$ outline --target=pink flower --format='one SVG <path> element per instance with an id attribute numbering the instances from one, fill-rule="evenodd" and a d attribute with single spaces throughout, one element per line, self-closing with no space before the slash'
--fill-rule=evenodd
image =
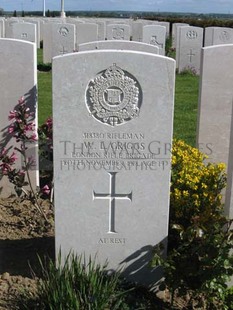
<path id="1" fill-rule="evenodd" d="M 28 138 L 33 141 L 37 141 L 37 135 L 35 133 L 33 134 Z"/>
<path id="2" fill-rule="evenodd" d="M 24 105 L 25 100 L 26 99 L 22 96 L 18 101 L 18 104 L 22 105 L 23 103 Z"/>
<path id="3" fill-rule="evenodd" d="M 17 115 L 17 111 L 13 110 L 15 111 L 10 111 L 8 118 L 10 120 L 17 119 L 15 118 L 19 115 Z"/>
<path id="4" fill-rule="evenodd" d="M 5 149 L 4 147 L 0 153 L 0 157 L 2 157 L 6 155 L 7 153 L 6 147 Z"/>
<path id="5" fill-rule="evenodd" d="M 0 163 L 0 166 L 2 174 L 7 175 L 11 169 L 10 165 L 6 163 L 2 163 L 1 165 Z"/>
<path id="6" fill-rule="evenodd" d="M 13 133 L 14 131 L 14 126 L 12 125 L 8 127 L 8 133 Z"/>
<path id="7" fill-rule="evenodd" d="M 47 185 L 45 185 L 41 190 L 43 194 L 49 195 L 50 191 L 49 186 Z"/>
<path id="8" fill-rule="evenodd" d="M 13 152 L 9 158 L 9 163 L 12 164 L 18 159 L 16 156 L 15 152 Z"/>

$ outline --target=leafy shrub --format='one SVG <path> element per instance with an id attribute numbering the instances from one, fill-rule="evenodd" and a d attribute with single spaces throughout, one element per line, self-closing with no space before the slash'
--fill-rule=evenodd
<path id="1" fill-rule="evenodd" d="M 167 259 L 162 259 L 159 247 L 154 257 L 153 265 L 162 265 L 164 268 L 166 283 L 172 294 L 172 300 L 175 293 L 184 296 L 189 296 L 189 301 L 190 305 L 195 304 L 202 309 L 230 309 L 227 304 L 226 297 L 227 286 L 226 282 L 233 273 L 233 258 L 230 254 L 233 238 L 233 232 L 230 227 L 232 222 L 224 216 L 223 210 L 221 191 L 226 186 L 225 164 L 214 164 L 210 163 L 206 164 L 204 161 L 207 157 L 196 149 L 186 144 L 182 141 L 174 141 L 172 157 L 172 168 L 170 212 L 169 234 Z"/>

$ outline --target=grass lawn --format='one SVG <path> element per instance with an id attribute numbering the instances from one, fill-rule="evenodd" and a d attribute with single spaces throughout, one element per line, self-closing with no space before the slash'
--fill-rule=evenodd
<path id="1" fill-rule="evenodd" d="M 174 137 L 176 138 L 183 139 L 187 143 L 195 147 L 197 114 L 198 96 L 199 77 L 186 74 L 182 75 L 178 73 L 176 77 L 175 100 L 174 123 Z M 52 76 L 51 72 L 38 72 L 38 91 L 39 113 L 39 125 L 41 125 L 48 117 L 52 115 Z M 42 51 L 41 48 L 38 52 L 38 62 L 42 63 Z"/>

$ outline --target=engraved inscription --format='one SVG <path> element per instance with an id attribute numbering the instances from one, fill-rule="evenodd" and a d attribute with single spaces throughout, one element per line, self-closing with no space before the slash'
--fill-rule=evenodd
<path id="1" fill-rule="evenodd" d="M 28 36 L 28 34 L 26 33 L 22 33 L 21 36 L 21 38 L 27 38 Z"/>
<path id="2" fill-rule="evenodd" d="M 124 238 L 101 238 L 98 240 L 98 244 L 124 244 L 126 243 L 126 239 Z"/>
<path id="3" fill-rule="evenodd" d="M 60 30 L 59 28 L 58 32 L 61 36 L 66 37 L 68 35 L 69 31 L 69 29 L 68 28 L 63 26 L 64 27 L 60 27 Z"/>
<path id="4" fill-rule="evenodd" d="M 155 45 L 161 48 L 163 48 L 163 44 L 158 42 L 157 37 L 158 36 L 153 36 L 155 35 L 151 36 L 150 40 L 150 44 L 153 45 Z"/>
<path id="5" fill-rule="evenodd" d="M 66 51 L 66 49 L 63 45 L 62 47 L 62 51 L 61 49 L 60 54 L 65 55 L 63 54 L 69 53 L 67 49 Z"/>
<path id="6" fill-rule="evenodd" d="M 132 201 L 132 192 L 128 194 L 118 194 L 115 192 L 116 180 L 116 176 L 117 172 L 108 172 L 108 173 L 110 176 L 110 188 L 109 193 L 95 193 L 93 190 L 93 199 L 105 199 L 109 200 L 109 229 L 108 233 L 116 233 L 115 228 L 115 201 L 121 199 L 127 199 L 131 201 Z"/>
<path id="7" fill-rule="evenodd" d="M 225 31 L 222 31 L 219 37 L 219 39 L 223 42 L 225 42 L 229 40 L 230 38 L 230 36 L 228 32 L 224 30 Z"/>
<path id="8" fill-rule="evenodd" d="M 121 40 L 124 39 L 124 28 L 113 28 L 112 31 L 112 35 L 113 39 L 117 40 Z"/>
<path id="9" fill-rule="evenodd" d="M 107 125 L 114 126 L 122 124 L 139 116 L 141 101 L 141 91 L 140 86 L 136 79 L 132 77 L 115 64 L 113 65 L 89 82 L 86 93 L 86 101 L 87 107 L 91 115 L 97 120 Z"/>
<path id="10" fill-rule="evenodd" d="M 192 63 L 192 57 L 195 56 L 195 55 L 192 50 L 191 48 L 189 54 L 186 55 L 189 57 L 189 62 Z"/>
<path id="11" fill-rule="evenodd" d="M 186 37 L 189 39 L 196 39 L 198 35 L 196 31 L 194 30 L 189 30 L 188 32 L 187 30 Z"/>

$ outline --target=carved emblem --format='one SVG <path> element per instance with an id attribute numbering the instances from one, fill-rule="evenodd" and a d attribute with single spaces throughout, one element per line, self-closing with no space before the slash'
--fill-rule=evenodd
<path id="1" fill-rule="evenodd" d="M 187 30 L 186 37 L 189 39 L 196 39 L 198 35 L 196 31 L 194 30 L 189 30 L 188 32 Z"/>
<path id="2" fill-rule="evenodd" d="M 228 32 L 224 30 L 224 32 L 223 30 L 219 36 L 219 39 L 223 42 L 225 42 L 229 40 L 230 38 L 230 36 Z"/>
<path id="3" fill-rule="evenodd" d="M 66 37 L 68 35 L 69 31 L 69 29 L 68 28 L 63 26 L 64 27 L 61 27 L 58 31 L 61 36 Z"/>
<path id="4" fill-rule="evenodd" d="M 21 36 L 21 38 L 27 38 L 28 34 L 27 36 L 27 33 L 22 33 Z"/>
<path id="5" fill-rule="evenodd" d="M 117 40 L 124 39 L 124 28 L 113 28 L 112 31 L 112 37 Z"/>
<path id="6" fill-rule="evenodd" d="M 140 87 L 136 79 L 115 64 L 114 64 L 89 82 L 86 93 L 86 104 L 91 115 L 97 120 L 107 125 L 114 126 L 122 124 L 139 116 L 141 101 L 141 92 Z"/>

